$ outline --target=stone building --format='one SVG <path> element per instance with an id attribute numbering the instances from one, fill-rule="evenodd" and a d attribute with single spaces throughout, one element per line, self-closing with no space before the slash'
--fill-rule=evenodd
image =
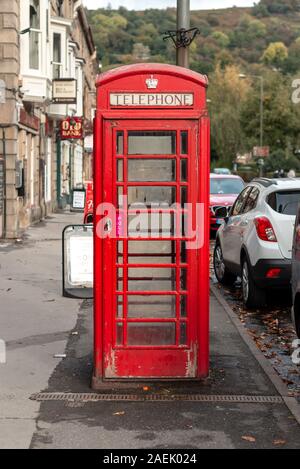
<path id="1" fill-rule="evenodd" d="M 15 188 L 16 170 L 16 159 L 18 147 L 18 110 L 17 106 L 19 98 L 19 82 L 20 66 L 19 43 L 19 1 L 15 0 L 0 0 L 0 78 L 3 84 L 3 93 L 0 105 L 0 130 L 1 134 L 0 139 L 0 237 L 2 237 L 5 233 L 7 237 L 14 237 L 17 233 L 18 221 L 17 223 L 18 213 L 17 192 Z"/>
<path id="2" fill-rule="evenodd" d="M 1 135 L 0 159 L 0 237 L 13 238 L 18 237 L 32 223 L 39 220 L 58 207 L 63 208 L 70 200 L 72 189 L 83 185 L 84 181 L 92 178 L 92 160 L 89 145 L 84 143 L 91 141 L 93 111 L 95 107 L 95 84 L 97 69 L 96 52 L 92 36 L 81 0 L 0 0 L 0 78 L 6 83 L 5 104 L 0 104 L 0 125 L 6 141 Z M 77 99 L 67 104 L 53 102 L 53 80 L 76 83 Z M 84 132 L 81 140 L 61 140 L 60 135 L 60 123 L 69 116 L 71 119 L 82 118 Z M 2 201 L 1 205 L 1 180 L 3 180 Z"/>

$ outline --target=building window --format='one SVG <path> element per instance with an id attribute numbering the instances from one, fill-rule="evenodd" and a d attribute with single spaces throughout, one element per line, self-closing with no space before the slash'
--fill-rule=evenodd
<path id="1" fill-rule="evenodd" d="M 30 0 L 29 12 L 30 20 L 29 46 L 29 64 L 30 68 L 35 70 L 39 70 L 40 66 L 40 37 L 41 33 L 40 26 L 40 0 Z"/>
<path id="2" fill-rule="evenodd" d="M 56 0 L 58 13 L 58 16 L 62 16 L 63 14 L 63 0 Z"/>
<path id="3" fill-rule="evenodd" d="M 57 33 L 54 33 L 53 36 L 53 78 L 56 79 L 61 78 L 62 62 L 61 38 L 61 34 Z"/>

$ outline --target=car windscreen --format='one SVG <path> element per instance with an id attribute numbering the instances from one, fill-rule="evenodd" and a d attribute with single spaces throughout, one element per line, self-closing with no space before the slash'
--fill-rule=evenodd
<path id="1" fill-rule="evenodd" d="M 210 193 L 213 194 L 238 194 L 242 191 L 244 187 L 244 183 L 241 179 L 231 178 L 211 178 L 210 183 Z"/>
<path id="2" fill-rule="evenodd" d="M 268 203 L 272 209 L 281 214 L 290 215 L 296 215 L 298 206 L 300 202 L 300 190 L 288 191 L 282 191 L 274 192 L 268 196 Z"/>

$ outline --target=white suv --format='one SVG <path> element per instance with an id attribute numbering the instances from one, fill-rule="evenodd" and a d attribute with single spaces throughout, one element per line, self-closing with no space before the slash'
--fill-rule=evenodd
<path id="1" fill-rule="evenodd" d="M 266 288 L 286 288 L 290 286 L 291 278 L 291 260 L 293 233 L 298 204 L 300 200 L 300 179 L 275 179 L 259 178 L 253 180 L 239 195 L 228 216 L 219 209 L 216 213 L 216 217 L 226 218 L 217 233 L 214 254 L 214 269 L 218 281 L 223 284 L 233 284 L 239 275 L 242 280 L 242 289 L 244 302 L 247 307 L 262 307 L 266 301 Z"/>

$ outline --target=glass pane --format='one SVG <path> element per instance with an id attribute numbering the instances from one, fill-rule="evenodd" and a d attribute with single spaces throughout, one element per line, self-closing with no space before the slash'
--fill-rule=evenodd
<path id="1" fill-rule="evenodd" d="M 29 34 L 29 66 L 31 69 L 38 70 L 39 68 L 39 60 L 40 40 L 40 36 L 39 32 L 34 31 L 30 31 Z"/>
<path id="2" fill-rule="evenodd" d="M 117 181 L 119 182 L 123 182 L 123 171 L 124 167 L 123 160 L 119 159 L 118 161 L 117 159 Z"/>
<path id="3" fill-rule="evenodd" d="M 123 155 L 124 153 L 124 133 L 122 132 L 117 132 L 117 155 Z"/>
<path id="4" fill-rule="evenodd" d="M 148 268 L 129 268 L 128 291 L 176 291 L 176 268 Z"/>
<path id="5" fill-rule="evenodd" d="M 123 290 L 123 268 L 119 268 L 118 270 L 117 268 L 117 291 L 122 292 Z"/>
<path id="6" fill-rule="evenodd" d="M 187 323 L 181 323 L 180 326 L 180 345 L 187 345 Z"/>
<path id="7" fill-rule="evenodd" d="M 128 323 L 128 345 L 132 346 L 136 345 L 147 346 L 176 345 L 176 328 L 174 323 L 147 324 L 143 323 Z"/>
<path id="8" fill-rule="evenodd" d="M 176 159 L 135 159 L 133 160 L 128 160 L 128 181 L 131 182 L 151 182 L 155 181 L 160 182 L 176 182 Z"/>
<path id="9" fill-rule="evenodd" d="M 181 205 L 183 209 L 184 207 L 184 205 L 187 204 L 188 200 L 188 188 L 186 187 L 182 187 L 181 190 Z"/>
<path id="10" fill-rule="evenodd" d="M 176 153 L 176 132 L 168 131 L 170 132 L 160 132 L 143 131 L 139 132 L 129 132 L 128 137 L 128 155 L 170 155 Z"/>
<path id="11" fill-rule="evenodd" d="M 156 204 L 158 209 L 160 204 L 164 204 L 166 209 L 166 205 L 170 206 L 171 205 L 176 202 L 176 187 L 167 187 L 141 186 L 137 187 L 128 187 L 128 203 L 130 207 L 130 205 L 140 203 L 142 209 L 142 206 L 149 208 L 156 208 L 151 206 L 152 204 Z"/>
<path id="12" fill-rule="evenodd" d="M 123 345 L 123 332 L 124 328 L 123 327 L 123 323 L 117 323 L 116 326 L 116 344 L 120 346 Z"/>
<path id="13" fill-rule="evenodd" d="M 162 237 L 168 238 L 166 237 L 174 236 L 175 232 L 175 213 L 139 213 L 137 209 L 136 212 L 137 213 L 128 215 L 128 233 L 130 237 L 139 237 L 144 238 L 149 237 L 153 238 Z"/>
<path id="14" fill-rule="evenodd" d="M 124 260 L 123 259 L 123 241 L 119 241 L 121 242 L 117 242 L 117 263 L 122 264 L 123 264 Z"/>
<path id="15" fill-rule="evenodd" d="M 182 131 L 181 134 L 181 154 L 183 155 L 187 155 L 188 153 L 188 132 L 186 131 Z"/>
<path id="16" fill-rule="evenodd" d="M 117 186 L 117 207 L 119 208 L 123 208 L 123 194 L 124 196 L 123 186 L 119 186 L 118 188 Z"/>
<path id="17" fill-rule="evenodd" d="M 128 318 L 176 318 L 176 296 L 158 295 L 144 296 L 146 295 L 128 295 Z"/>
<path id="18" fill-rule="evenodd" d="M 181 162 L 181 182 L 187 182 L 188 180 L 188 160 L 186 159 L 182 159 Z"/>
<path id="19" fill-rule="evenodd" d="M 181 262 L 183 263 L 187 263 L 187 255 L 186 242 L 181 242 Z"/>
<path id="20" fill-rule="evenodd" d="M 171 241 L 165 241 L 129 241 L 128 246 L 128 260 L 130 264 L 137 263 L 159 263 L 163 264 L 176 262 L 176 243 Z"/>
<path id="21" fill-rule="evenodd" d="M 180 278 L 180 287 L 182 291 L 186 291 L 187 289 L 187 269 L 181 269 Z"/>
<path id="22" fill-rule="evenodd" d="M 188 316 L 187 311 L 187 296 L 181 296 L 180 301 L 180 311 L 181 317 L 186 318 Z"/>
<path id="23" fill-rule="evenodd" d="M 118 295 L 117 298 L 117 317 L 119 318 L 123 318 L 123 297 L 122 295 Z"/>

